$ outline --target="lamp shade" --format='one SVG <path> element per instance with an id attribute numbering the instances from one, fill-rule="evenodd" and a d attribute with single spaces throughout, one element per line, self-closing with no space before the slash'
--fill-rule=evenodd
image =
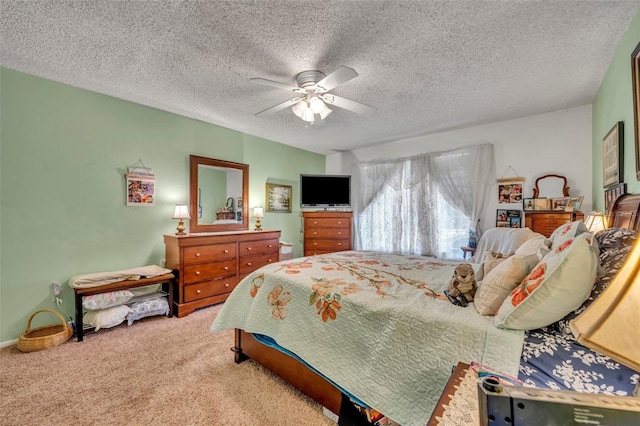
<path id="1" fill-rule="evenodd" d="M 584 221 L 585 224 L 589 230 L 591 232 L 595 234 L 599 231 L 607 228 L 607 219 L 606 215 L 601 212 L 596 210 L 589 213 L 588 214 Z"/>
<path id="2" fill-rule="evenodd" d="M 173 215 L 173 219 L 190 219 L 190 215 L 189 213 L 188 206 L 183 204 L 176 204 L 175 207 Z"/>
<path id="3" fill-rule="evenodd" d="M 264 213 L 263 208 L 259 207 L 255 207 L 253 210 L 253 218 L 262 218 L 264 217 Z"/>
<path id="4" fill-rule="evenodd" d="M 619 362 L 636 371 L 640 371 L 640 329 L 638 321 L 640 310 L 640 250 L 639 239 L 622 267 L 610 284 L 590 306 L 581 314 L 570 322 L 570 328 L 578 342 L 607 356 Z"/>

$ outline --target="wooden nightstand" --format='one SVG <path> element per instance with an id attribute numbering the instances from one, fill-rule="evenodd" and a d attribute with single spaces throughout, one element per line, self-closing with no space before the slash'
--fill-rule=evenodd
<path id="1" fill-rule="evenodd" d="M 446 386 L 427 424 L 429 426 L 434 426 L 439 425 L 474 426 L 479 424 L 479 409 L 477 391 L 478 374 L 470 368 L 469 364 L 460 362 L 456 366 L 446 385 Z"/>

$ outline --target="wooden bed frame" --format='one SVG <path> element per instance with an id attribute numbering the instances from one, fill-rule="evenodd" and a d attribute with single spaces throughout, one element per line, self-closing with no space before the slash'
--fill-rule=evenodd
<path id="1" fill-rule="evenodd" d="M 311 370 L 302 363 L 278 350 L 264 345 L 256 340 L 251 334 L 236 328 L 235 333 L 235 345 L 232 349 L 235 353 L 235 362 L 239 363 L 250 358 L 263 366 L 335 414 L 339 416 L 342 393 L 334 386 L 325 379 Z M 629 228 L 640 232 L 640 194 L 628 194 L 620 197 L 616 200 L 609 216 L 609 227 Z"/>

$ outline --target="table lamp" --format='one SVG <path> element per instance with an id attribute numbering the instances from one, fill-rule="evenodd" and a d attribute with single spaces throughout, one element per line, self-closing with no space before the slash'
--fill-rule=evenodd
<path id="1" fill-rule="evenodd" d="M 255 227 L 255 231 L 261 231 L 261 224 L 260 219 L 264 217 L 264 213 L 263 208 L 259 207 L 255 207 L 253 210 L 253 214 L 252 217 L 256 219 Z"/>
<path id="2" fill-rule="evenodd" d="M 601 212 L 596 210 L 587 214 L 587 215 L 584 221 L 585 224 L 589 230 L 591 232 L 595 234 L 599 231 L 607 228 L 607 216 Z"/>
<path id="3" fill-rule="evenodd" d="M 176 235 L 186 235 L 185 231 L 184 219 L 190 219 L 190 215 L 189 213 L 188 206 L 183 204 L 176 204 L 173 215 L 173 219 L 179 219 Z"/>

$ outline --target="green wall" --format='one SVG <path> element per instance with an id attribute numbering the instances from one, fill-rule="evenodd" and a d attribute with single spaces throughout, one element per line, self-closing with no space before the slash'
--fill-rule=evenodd
<path id="1" fill-rule="evenodd" d="M 640 41 L 640 10 L 631 23 L 616 51 L 613 59 L 593 103 L 592 137 L 593 141 L 593 195 L 594 209 L 604 210 L 604 201 L 602 157 L 602 139 L 618 121 L 624 121 L 624 181 L 627 185 L 627 193 L 640 193 L 640 183 L 636 178 L 635 146 L 631 68 L 631 55 Z"/>
<path id="2" fill-rule="evenodd" d="M 15 339 L 24 331 L 28 317 L 38 309 L 55 309 L 51 292 L 51 282 L 63 283 L 63 309 L 69 317 L 74 312 L 73 293 L 66 283 L 72 275 L 116 270 L 159 263 L 164 257 L 163 234 L 174 234 L 178 221 L 171 218 L 175 204 L 189 202 L 189 154 L 250 164 L 249 207 L 264 205 L 266 182 L 276 182 L 293 186 L 294 198 L 299 192 L 299 173 L 323 173 L 326 169 L 324 156 L 217 126 L 0 67 L 0 343 Z M 139 160 L 153 170 L 156 177 L 156 207 L 126 207 L 124 174 L 127 166 L 133 166 Z M 282 239 L 295 243 L 295 254 L 301 254 L 300 233 L 300 210 L 295 199 L 292 214 L 266 213 L 263 223 L 264 229 L 282 229 Z M 44 323 L 52 322 L 45 316 Z"/>

